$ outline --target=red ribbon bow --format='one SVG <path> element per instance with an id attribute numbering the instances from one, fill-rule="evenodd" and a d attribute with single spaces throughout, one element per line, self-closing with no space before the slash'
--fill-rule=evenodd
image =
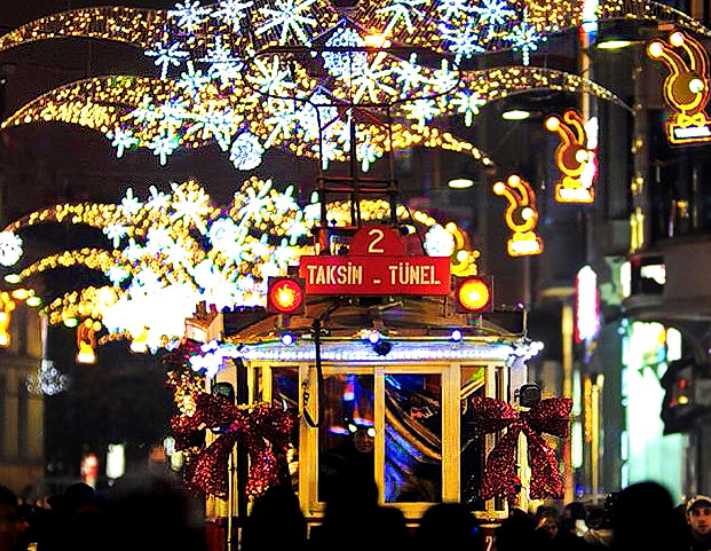
<path id="1" fill-rule="evenodd" d="M 190 442 L 201 429 L 221 427 L 221 433 L 210 446 L 200 451 L 193 461 L 188 465 L 184 474 L 187 485 L 192 490 L 223 498 L 228 492 L 228 461 L 231 451 L 238 440 L 247 447 L 250 463 L 247 487 L 247 494 L 252 497 L 261 495 L 271 486 L 280 481 L 279 456 L 284 457 L 288 448 L 290 435 L 296 420 L 291 413 L 265 403 L 259 404 L 250 409 L 240 409 L 224 397 L 201 393 L 195 396 L 195 413 L 191 416 L 177 416 L 172 419 L 171 424 L 178 450 L 190 447 Z"/>
<path id="2" fill-rule="evenodd" d="M 568 436 L 572 400 L 565 398 L 554 398 L 542 400 L 528 411 L 519 413 L 507 402 L 490 398 L 474 397 L 472 401 L 473 415 L 476 422 L 477 430 L 480 434 L 497 432 L 507 428 L 507 432 L 499 441 L 489 455 L 486 463 L 482 486 L 482 498 L 488 499 L 498 496 L 504 496 L 511 500 L 518 492 L 520 482 L 516 473 L 516 452 L 520 433 L 527 436 L 529 464 L 531 469 L 530 496 L 534 499 L 542 499 L 547 497 L 563 498 L 564 486 L 555 452 L 546 443 L 542 436 L 543 432 L 563 438 Z"/>

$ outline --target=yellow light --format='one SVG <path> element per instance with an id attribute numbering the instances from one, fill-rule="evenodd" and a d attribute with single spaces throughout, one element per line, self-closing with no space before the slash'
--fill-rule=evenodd
<path id="1" fill-rule="evenodd" d="M 473 311 L 480 311 L 487 307 L 491 298 L 490 289 L 483 280 L 473 279 L 463 283 L 459 289 L 458 294 L 458 300 L 461 305 L 468 310 Z"/>
<path id="2" fill-rule="evenodd" d="M 693 78 L 689 83 L 689 90 L 693 93 L 700 93 L 704 90 L 705 86 L 703 80 L 699 78 Z"/>
<path id="3" fill-rule="evenodd" d="M 679 47 L 683 45 L 685 41 L 684 34 L 678 31 L 671 34 L 669 40 L 672 45 L 676 47 Z"/>
<path id="4" fill-rule="evenodd" d="M 681 395 L 683 396 L 679 396 L 677 401 L 679 405 L 687 405 L 689 402 L 689 400 L 687 396 Z"/>
<path id="5" fill-rule="evenodd" d="M 451 189 L 457 189 L 459 190 L 464 189 L 468 189 L 474 186 L 475 182 L 471 179 L 463 178 L 456 178 L 458 179 L 453 179 L 448 182 L 448 187 Z"/>
<path id="6" fill-rule="evenodd" d="M 4 279 L 7 283 L 12 284 L 16 284 L 20 282 L 21 281 L 21 277 L 17 274 L 8 274 L 4 276 Z"/>
<path id="7" fill-rule="evenodd" d="M 535 212 L 532 208 L 528 207 L 525 207 L 522 211 L 521 215 L 524 220 L 529 220 L 535 216 Z"/>
<path id="8" fill-rule="evenodd" d="M 521 121 L 530 118 L 531 114 L 529 111 L 516 109 L 514 109 L 507 111 L 503 112 L 501 116 L 504 120 L 511 121 Z"/>
<path id="9" fill-rule="evenodd" d="M 546 129 L 552 132 L 553 132 L 557 131 L 560 126 L 560 120 L 559 118 L 555 116 L 551 116 L 546 119 L 545 123 Z"/>
<path id="10" fill-rule="evenodd" d="M 84 364 L 92 364 L 96 363 L 96 357 L 95 353 L 93 349 L 87 347 L 87 348 L 81 350 L 77 355 L 76 359 L 77 363 Z"/>
<path id="11" fill-rule="evenodd" d="M 648 46 L 647 51 L 649 56 L 655 59 L 661 57 L 664 51 L 664 47 L 662 43 L 658 41 L 652 41 Z"/>
<path id="12" fill-rule="evenodd" d="M 499 195 L 503 194 L 506 188 L 506 186 L 503 182 L 499 181 L 500 182 L 495 183 L 493 187 L 493 190 L 495 194 Z"/>
<path id="13" fill-rule="evenodd" d="M 372 33 L 365 36 L 364 40 L 366 47 L 371 48 L 381 48 L 385 45 L 387 40 L 385 35 L 377 33 Z"/>
<path id="14" fill-rule="evenodd" d="M 634 42 L 630 40 L 618 39 L 612 39 L 600 42 L 596 46 L 597 49 L 607 51 L 617 51 L 631 46 Z"/>
<path id="15" fill-rule="evenodd" d="M 10 336 L 7 332 L 1 331 L 0 332 L 0 347 L 5 348 L 9 347 L 10 343 Z"/>
<path id="16" fill-rule="evenodd" d="M 42 304 L 42 300 L 40 297 L 36 296 L 32 296 L 27 299 L 26 304 L 30 307 L 38 307 Z"/>
<path id="17" fill-rule="evenodd" d="M 576 160 L 580 163 L 586 163 L 589 159 L 589 155 L 587 151 L 581 149 L 576 152 L 575 155 Z"/>
<path id="18" fill-rule="evenodd" d="M 23 289 L 18 289 L 14 290 L 11 294 L 12 298 L 17 299 L 15 300 L 23 301 L 29 298 L 32 294 L 29 290 L 22 288 Z"/>
<path id="19" fill-rule="evenodd" d="M 459 250 L 456 254 L 456 260 L 461 263 L 465 261 L 469 258 L 469 252 L 465 250 Z"/>
<path id="20" fill-rule="evenodd" d="M 73 328 L 77 327 L 79 321 L 75 318 L 67 318 L 63 320 L 65 326 L 69 328 Z"/>

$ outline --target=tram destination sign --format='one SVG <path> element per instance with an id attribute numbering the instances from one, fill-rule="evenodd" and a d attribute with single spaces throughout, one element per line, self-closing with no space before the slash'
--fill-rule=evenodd
<path id="1" fill-rule="evenodd" d="M 353 238 L 348 256 L 305 256 L 301 258 L 300 275 L 305 281 L 306 294 L 313 296 L 354 295 L 367 296 L 411 295 L 428 296 L 446 296 L 451 292 L 450 273 L 450 259 L 446 257 L 414 256 L 406 254 L 406 248 L 397 230 L 387 226 L 367 226 L 358 231 Z"/>

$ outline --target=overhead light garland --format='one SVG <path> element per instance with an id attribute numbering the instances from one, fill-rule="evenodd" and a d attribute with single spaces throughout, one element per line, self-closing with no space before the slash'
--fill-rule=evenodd
<path id="1" fill-rule="evenodd" d="M 112 247 L 68 250 L 39 259 L 18 271 L 13 281 L 20 284 L 38 274 L 58 269 L 79 266 L 103 273 L 111 285 L 76 289 L 48 302 L 47 310 L 50 323 L 77 327 L 78 344 L 87 362 L 96 344 L 122 338 L 129 338 L 138 350 L 154 350 L 177 343 L 184 334 L 186 320 L 195 314 L 198 304 L 221 310 L 265 305 L 267 277 L 286 274 L 288 267 L 297 264 L 299 256 L 316 253 L 309 237 L 320 218 L 321 207 L 316 196 L 303 209 L 295 200 L 293 186 L 279 192 L 270 181 L 250 178 L 226 208 L 215 207 L 202 187 L 194 181 L 173 185 L 170 194 L 151 187 L 147 199 L 138 198 L 130 188 L 119 204 L 63 204 L 32 213 L 9 225 L 0 235 L 12 241 L 23 228 L 40 224 L 66 222 L 94 227 L 104 233 Z M 472 250 L 464 232 L 454 222 L 441 225 L 428 214 L 398 206 L 396 218 L 424 235 L 424 245 L 429 254 L 451 257 L 453 273 L 463 275 L 475 275 L 478 251 Z M 365 223 L 389 219 L 389 204 L 386 200 L 362 201 L 361 210 Z M 327 205 L 329 220 L 338 227 L 350 223 L 350 202 L 338 202 Z M 18 260 L 13 252 L 5 261 Z M 97 337 L 105 328 L 108 334 Z"/>
<path id="2" fill-rule="evenodd" d="M 352 148 L 350 126 L 356 124 L 356 154 L 364 170 L 390 150 L 418 146 L 449 149 L 470 155 L 488 167 L 494 161 L 474 145 L 438 129 L 436 120 L 460 115 L 468 126 L 486 103 L 535 89 L 550 89 L 591 94 L 623 104 L 614 94 L 584 78 L 549 69 L 515 66 L 476 71 L 463 69 L 466 60 L 478 54 L 513 47 L 526 55 L 538 48 L 545 35 L 580 23 L 583 11 L 574 3 L 558 1 L 544 10 L 535 1 L 491 0 L 391 0 L 387 2 L 360 2 L 357 9 L 345 16 L 324 0 L 224 0 L 208 6 L 197 1 L 179 2 L 172 11 L 95 8 L 75 10 L 37 20 L 0 38 L 0 51 L 31 41 L 69 36 L 114 40 L 139 47 L 154 60 L 160 78 L 113 76 L 76 82 L 50 92 L 26 105 L 4 123 L 6 127 L 42 121 L 62 121 L 92 128 L 109 137 L 119 157 L 138 147 L 149 148 L 162 164 L 180 147 L 196 147 L 215 142 L 241 171 L 257 168 L 265 151 L 276 146 L 327 163 L 347 160 Z M 615 0 L 601 3 L 600 17 L 668 17 L 699 32 L 705 29 L 677 12 L 647 2 Z M 442 57 L 435 65 L 422 62 L 418 46 Z M 395 122 L 391 137 L 385 124 L 391 115 Z M 374 47 L 372 36 L 381 37 Z"/>

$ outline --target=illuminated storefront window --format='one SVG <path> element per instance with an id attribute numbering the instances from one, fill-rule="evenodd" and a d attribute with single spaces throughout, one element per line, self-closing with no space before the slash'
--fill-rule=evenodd
<path id="1" fill-rule="evenodd" d="M 677 500 L 682 497 L 685 454 L 688 444 L 687 437 L 681 434 L 663 435 L 664 427 L 660 414 L 664 397 L 664 390 L 659 382 L 669 363 L 681 355 L 681 337 L 677 329 L 667 328 L 658 323 L 632 322 L 623 338 L 623 400 L 626 410 L 626 430 L 622 437 L 625 463 L 623 467 L 623 485 L 652 479 L 666 486 Z"/>

